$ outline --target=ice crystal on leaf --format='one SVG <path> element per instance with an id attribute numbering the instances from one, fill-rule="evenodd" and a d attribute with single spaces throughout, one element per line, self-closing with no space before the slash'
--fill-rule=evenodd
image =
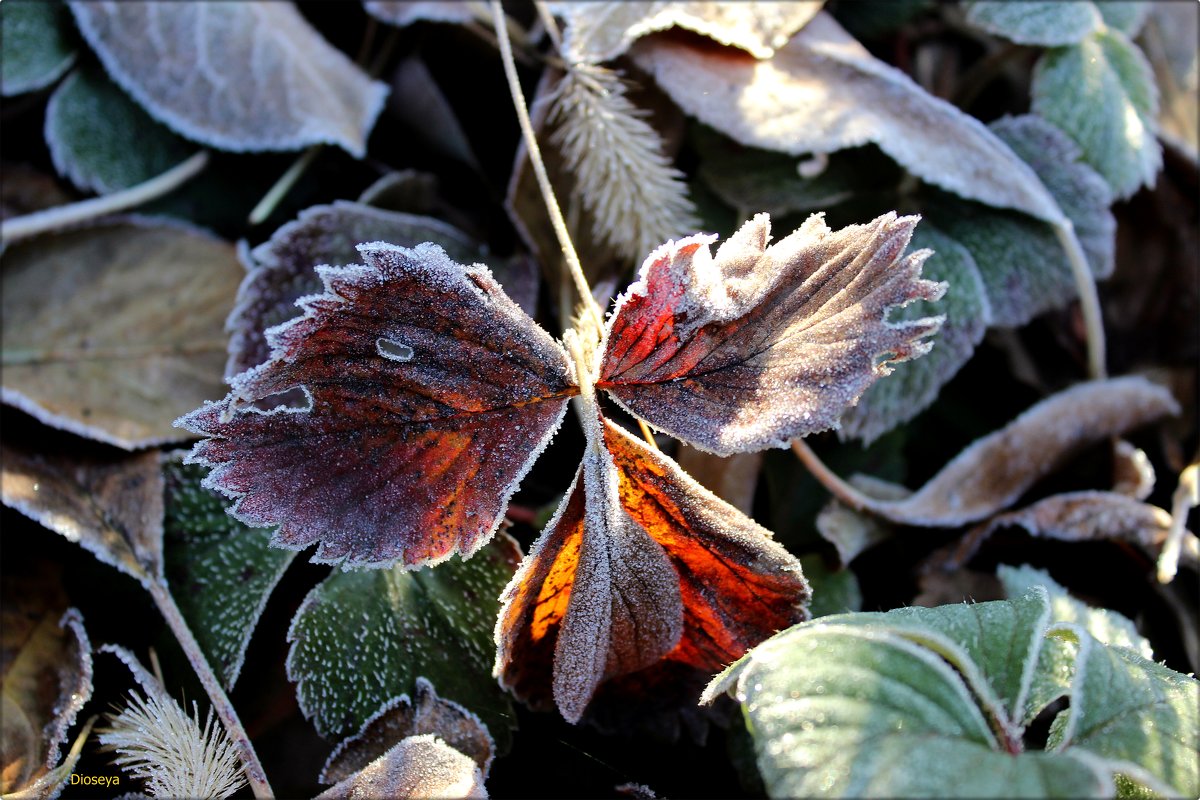
<path id="1" fill-rule="evenodd" d="M 231 380 L 232 393 L 180 419 L 179 424 L 203 436 L 190 458 L 213 468 L 206 483 L 236 499 L 231 513 L 253 525 L 280 525 L 275 543 L 295 550 L 318 542 L 315 559 L 354 565 L 415 567 L 474 552 L 498 529 L 510 494 L 559 425 L 571 397 L 579 396 L 587 443 L 582 465 L 560 508 L 505 591 L 496 630 L 497 676 L 519 696 L 537 706 L 553 700 L 567 719 L 578 722 L 601 686 L 649 686 L 691 672 L 710 674 L 774 632 L 804 619 L 809 591 L 798 562 L 746 515 L 705 490 L 671 460 L 605 419 L 596 392 L 606 391 L 630 411 L 685 441 L 722 454 L 785 445 L 790 438 L 829 428 L 893 362 L 925 353 L 939 318 L 888 322 L 889 308 L 939 297 L 944 286 L 919 278 L 926 251 L 904 255 L 917 219 L 892 215 L 832 232 L 819 216 L 771 246 L 768 215 L 760 214 L 711 255 L 712 235 L 694 235 L 659 247 L 647 259 L 636 282 L 618 299 L 598 347 L 569 330 L 570 355 L 504 294 L 485 267 L 458 265 L 432 243 L 410 249 L 379 243 L 360 245 L 364 265 L 320 269 L 326 291 L 299 301 L 304 316 L 268 331 L 271 359 Z M 263 410 L 262 400 L 302 386 L 311 407 Z"/>

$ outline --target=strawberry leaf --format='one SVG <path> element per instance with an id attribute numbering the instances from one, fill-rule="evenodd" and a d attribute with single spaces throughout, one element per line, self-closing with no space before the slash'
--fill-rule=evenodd
<path id="1" fill-rule="evenodd" d="M 811 217 L 800 229 L 768 248 L 770 224 L 766 214 L 756 216 L 710 257 L 709 246 L 716 236 L 698 235 L 664 245 L 648 257 L 637 281 L 619 299 L 606 329 L 598 388 L 604 388 L 627 409 L 673 435 L 718 454 L 785 446 L 791 438 L 834 427 L 845 410 L 879 377 L 890 372 L 886 361 L 901 361 L 927 352 L 931 343 L 921 340 L 941 324 L 937 317 L 890 324 L 888 310 L 915 300 L 937 300 L 945 287 L 918 277 L 928 250 L 903 256 L 917 219 L 887 214 L 868 224 L 831 231 L 819 216 Z"/>
<path id="2" fill-rule="evenodd" d="M 0 53 L 0 94 L 6 97 L 43 88 L 51 84 L 65 73 L 76 60 L 76 44 L 69 32 L 70 24 L 66 9 L 59 3 L 8 2 L 0 11 L 0 40 L 4 41 Z"/>
<path id="3" fill-rule="evenodd" d="M 469 557 L 498 529 L 508 498 L 558 426 L 575 387 L 565 352 L 504 294 L 485 267 L 458 265 L 438 246 L 424 243 L 412 250 L 378 243 L 359 247 L 366 266 L 319 269 L 325 293 L 303 299 L 304 316 L 268 331 L 272 360 L 231 380 L 233 392 L 221 402 L 209 403 L 177 423 L 210 438 L 197 444 L 190 459 L 214 468 L 204 484 L 238 499 L 231 512 L 249 526 L 280 525 L 274 543 L 293 550 L 320 542 L 314 561 L 381 566 L 398 561 L 407 567 L 443 561 L 456 551 Z M 258 406 L 299 396 L 302 404 L 262 410 Z"/>

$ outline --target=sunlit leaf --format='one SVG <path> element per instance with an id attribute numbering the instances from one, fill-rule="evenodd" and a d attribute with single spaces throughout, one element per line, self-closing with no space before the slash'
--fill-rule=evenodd
<path id="1" fill-rule="evenodd" d="M 235 151 L 292 150 L 318 143 L 337 144 L 359 158 L 365 153 L 367 135 L 381 110 L 387 88 L 371 80 L 341 52 L 322 39 L 291 2 L 200 3 L 168 3 L 71 2 L 80 32 L 93 48 L 111 77 L 154 117 L 185 137 L 222 149 Z"/>
<path id="2" fill-rule="evenodd" d="M 732 51 L 717 52 L 679 38 L 649 37 L 635 44 L 630 55 L 688 113 L 743 144 L 792 154 L 827 153 L 873 143 L 919 178 L 964 197 L 1001 208 L 1013 208 L 1054 224 L 1063 214 L 1032 171 L 977 120 L 924 91 L 905 74 L 873 57 L 838 26 L 828 14 L 820 13 L 766 62 Z"/>
<path id="3" fill-rule="evenodd" d="M 144 182 L 183 162 L 196 149 L 152 119 L 97 68 L 89 65 L 74 71 L 54 92 L 46 108 L 45 137 L 55 168 L 79 188 L 106 194 Z"/>
<path id="4" fill-rule="evenodd" d="M 1047 46 L 1076 44 L 1097 30 L 1105 23 L 1096 3 L 1086 0 L 1027 2 L 1015 3 L 1002 0 L 971 0 L 965 4 L 966 20 L 971 24 L 990 33 L 999 35 L 1021 44 Z M 1107 1 L 1098 5 L 1108 5 Z"/>
<path id="5" fill-rule="evenodd" d="M 172 593 L 206 657 L 228 688 L 233 686 L 241 670 L 246 647 L 273 589 L 294 556 L 293 552 L 270 547 L 270 531 L 249 528 L 225 513 L 226 500 L 220 495 L 200 486 L 205 473 L 201 467 L 183 465 L 177 457 L 164 461 L 165 499 L 164 535 L 167 574 Z"/>
<path id="6" fill-rule="evenodd" d="M 575 391 L 572 371 L 562 348 L 506 296 L 484 265 L 462 266 L 431 242 L 409 249 L 377 242 L 359 247 L 366 266 L 320 267 L 325 293 L 304 298 L 302 316 L 267 332 L 272 360 L 231 380 L 233 393 L 180 419 L 179 424 L 208 438 L 194 447 L 191 460 L 214 468 L 204 484 L 237 499 L 231 513 L 250 526 L 280 525 L 273 542 L 292 550 L 320 542 L 313 560 L 351 565 L 400 563 L 404 568 L 442 561 L 457 552 L 469 557 L 498 529 L 509 497 L 558 426 Z M 300 405 L 281 404 L 265 412 L 258 405 L 298 394 L 303 394 Z"/>
<path id="7" fill-rule="evenodd" d="M 1084 160 L 1106 179 L 1118 198 L 1130 197 L 1141 185 L 1152 185 L 1162 163 L 1161 148 L 1156 139 L 1158 107 L 1158 96 L 1150 66 L 1139 48 L 1116 29 L 1108 28 L 1092 35 L 1077 45 L 1051 49 L 1044 54 L 1035 68 L 1032 87 L 1032 110 L 1066 132 L 1081 148 Z"/>
<path id="8" fill-rule="evenodd" d="M 900 361 L 926 353 L 931 344 L 923 339 L 938 328 L 937 317 L 889 324 L 888 310 L 912 301 L 938 299 L 945 287 L 919 278 L 927 250 L 904 256 L 917 218 L 889 214 L 863 225 L 831 231 L 819 216 L 811 217 L 800 229 L 770 246 L 770 218 L 759 214 L 710 256 L 714 235 L 697 235 L 662 246 L 648 257 L 636 281 L 618 300 L 606 330 L 598 385 L 647 422 L 718 455 L 785 445 L 791 438 L 836 426 L 839 416 L 878 378 L 888 373 L 887 361 Z"/>
<path id="9" fill-rule="evenodd" d="M 480 769 L 472 759 L 458 751 L 433 734 L 423 734 L 406 738 L 358 772 L 318 795 L 315 800 L 354 800 L 371 797 L 411 798 L 487 798 Z"/>
<path id="10" fill-rule="evenodd" d="M 173 420 L 206 399 L 221 394 L 225 338 L 222 328 L 243 274 L 231 246 L 195 229 L 161 222 L 131 220 L 104 223 L 15 243 L 6 250 L 3 276 L 3 338 L 0 354 L 3 399 L 51 425 L 127 449 L 180 441 L 188 436 L 171 425 Z"/>
<path id="11" fill-rule="evenodd" d="M 4 41 L 0 53 L 0 94 L 6 97 L 43 88 L 51 84 L 67 71 L 76 59 L 76 45 L 69 33 L 70 23 L 66 8 L 59 3 L 24 0 L 8 0 L 0 9 L 0 40 Z"/>
<path id="12" fill-rule="evenodd" d="M 514 540 L 503 533 L 468 561 L 454 560 L 433 570 L 405 571 L 401 567 L 334 573 L 311 591 L 294 618 L 289 634 L 291 646 L 287 662 L 289 679 L 295 682 L 301 709 L 323 735 L 340 737 L 357 732 L 389 701 L 403 694 L 414 695 L 419 677 L 432 682 L 442 696 L 460 704 L 484 720 L 501 750 L 507 748 L 515 719 L 507 697 L 489 677 L 494 651 L 492 637 L 500 590 L 513 574 L 521 554 Z"/>

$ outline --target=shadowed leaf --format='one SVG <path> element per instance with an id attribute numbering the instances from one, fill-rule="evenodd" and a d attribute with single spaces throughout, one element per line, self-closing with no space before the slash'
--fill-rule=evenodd
<path id="1" fill-rule="evenodd" d="M 14 2 L 10 0 L 0 8 L 0 40 L 4 41 L 0 53 L 0 92 L 6 97 L 43 88 L 51 84 L 67 71 L 76 59 L 76 46 L 69 33 L 70 24 L 66 8 L 58 3 L 36 2 Z"/>

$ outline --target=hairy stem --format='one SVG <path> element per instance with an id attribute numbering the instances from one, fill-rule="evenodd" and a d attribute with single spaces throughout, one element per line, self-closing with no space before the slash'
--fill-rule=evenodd
<path id="1" fill-rule="evenodd" d="M 865 495 L 835 474 L 820 459 L 802 439 L 798 438 L 791 441 L 791 448 L 808 470 L 834 497 L 847 506 L 858 511 L 873 511 L 879 506 L 873 499 Z"/>
<path id="2" fill-rule="evenodd" d="M 1094 279 L 1071 222 L 1064 218 L 1054 229 L 1067 255 L 1076 284 L 1086 329 L 1086 338 L 1089 374 L 1092 379 L 1102 379 L 1106 377 L 1106 344 L 1099 299 Z"/>
<path id="3" fill-rule="evenodd" d="M 585 306 L 598 334 L 603 328 L 602 313 L 592 294 L 548 176 L 519 82 L 504 13 L 499 0 L 491 0 L 494 27 L 499 45 L 506 76 L 531 163 L 557 238 L 581 301 Z"/>
<path id="4" fill-rule="evenodd" d="M 171 169 L 145 182 L 118 192 L 17 217 L 0 222 L 0 239 L 7 243 L 135 207 L 170 193 L 203 170 L 209 159 L 208 151 L 200 151 Z"/>
<path id="5" fill-rule="evenodd" d="M 199 645 L 164 582 L 152 579 L 148 584 L 150 593 L 188 659 L 212 703 L 213 708 L 237 748 L 247 780 L 256 798 L 273 798 L 274 794 L 270 786 L 252 743 L 219 680 L 204 656 Z"/>

